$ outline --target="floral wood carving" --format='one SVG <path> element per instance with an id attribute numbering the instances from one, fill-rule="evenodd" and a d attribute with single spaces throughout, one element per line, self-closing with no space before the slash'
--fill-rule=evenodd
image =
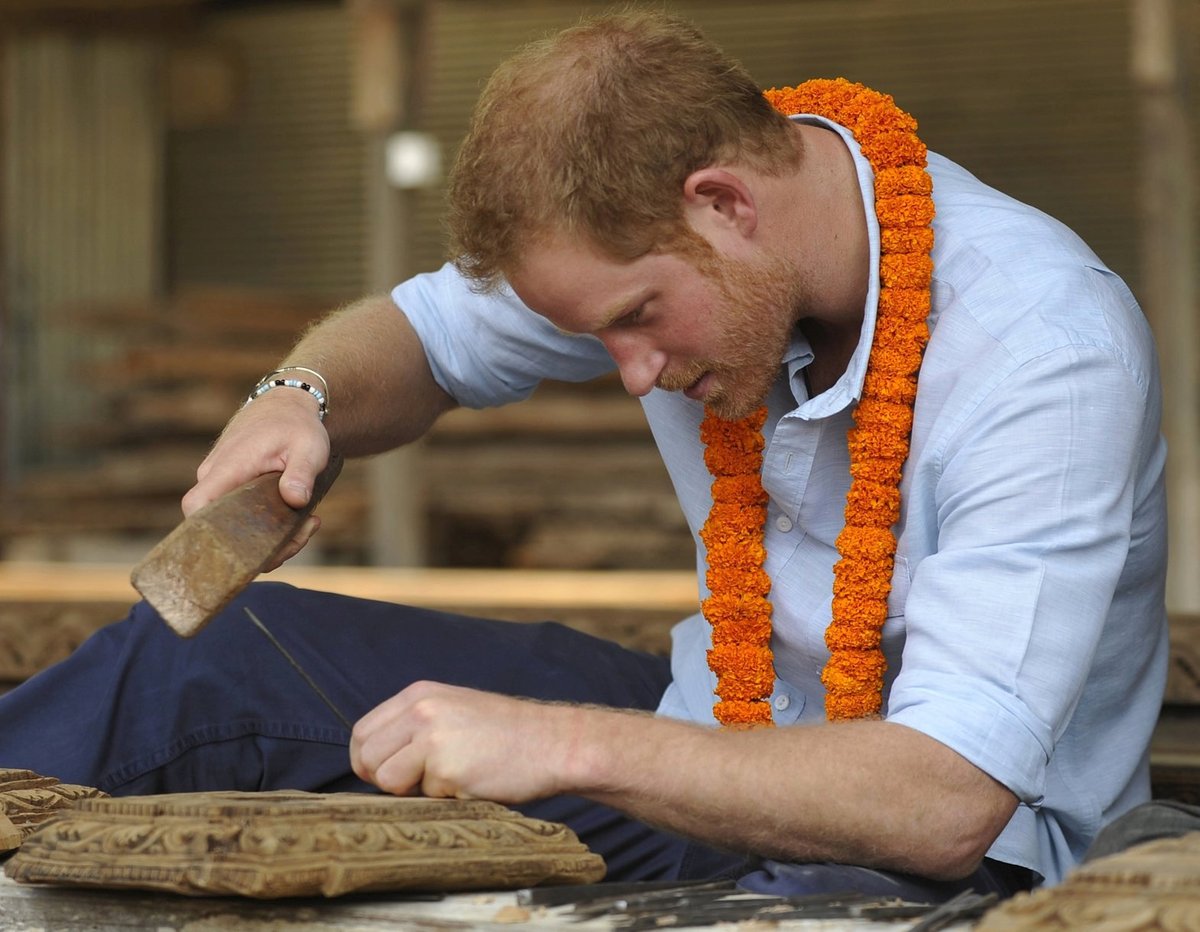
<path id="1" fill-rule="evenodd" d="M 987 913 L 975 928 L 975 932 L 1012 932 L 1016 930 L 1103 930 L 1107 932 L 1150 932 L 1154 930 L 1200 930 L 1200 831 L 1186 835 L 1147 842 L 1109 856 L 1096 859 L 1074 870 L 1062 884 L 1027 894 L 1019 894 Z"/>
<path id="2" fill-rule="evenodd" d="M 330 897 L 356 891 L 504 889 L 546 883 L 590 883 L 604 876 L 603 859 L 588 850 L 566 826 L 525 817 L 494 802 L 400 798 L 369 794 L 317 794 L 281 791 L 261 793 L 194 793 L 83 800 L 32 834 L 6 866 L 7 875 L 18 882 L 151 889 L 194 895 L 238 895 L 257 898 L 322 895 Z"/>
<path id="3" fill-rule="evenodd" d="M 71 807 L 77 800 L 106 795 L 101 791 L 91 787 L 60 783 L 56 778 L 42 776 L 28 770 L 0 769 L 0 854 L 20 847 L 23 840 L 59 811 Z"/>

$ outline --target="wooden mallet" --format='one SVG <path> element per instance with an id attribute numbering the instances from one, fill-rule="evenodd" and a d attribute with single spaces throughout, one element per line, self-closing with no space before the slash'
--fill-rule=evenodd
<path id="1" fill-rule="evenodd" d="M 175 632 L 184 638 L 194 636 L 239 593 L 256 578 L 298 530 L 337 478 L 342 466 L 342 458 L 334 455 L 323 472 L 317 478 L 311 499 L 303 508 L 295 509 L 284 502 L 278 491 L 279 472 L 268 473 L 230 492 L 188 516 L 133 569 L 130 580 L 135 588 Z"/>

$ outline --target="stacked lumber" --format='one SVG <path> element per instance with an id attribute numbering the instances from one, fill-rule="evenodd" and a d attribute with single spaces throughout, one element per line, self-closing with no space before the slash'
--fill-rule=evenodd
<path id="1" fill-rule="evenodd" d="M 95 416 L 76 422 L 58 416 L 57 463 L 28 473 L 5 485 L 0 513 L 0 539 L 7 553 L 14 544 L 32 539 L 45 543 L 52 556 L 69 555 L 72 537 L 156 539 L 180 521 L 179 498 L 194 482 L 195 470 L 223 426 L 259 378 L 273 367 L 305 326 L 328 307 L 313 300 L 247 290 L 211 288 L 187 291 L 159 305 L 129 303 L 90 307 L 79 318 L 79 331 L 92 348 L 85 375 L 95 394 Z M 343 516 L 332 525 L 344 527 L 355 520 L 363 504 L 352 493 L 343 498 Z"/>
<path id="2" fill-rule="evenodd" d="M 275 366 L 305 326 L 328 310 L 329 302 L 248 290 L 210 288 L 182 293 L 158 306 L 130 304 L 88 309 L 78 325 L 96 347 L 88 376 L 101 416 L 63 424 L 60 434 L 61 463 L 20 477 L 0 492 L 0 555 L 7 559 L 134 560 L 180 520 L 179 501 L 211 443 L 258 379 Z M 424 505 L 427 561 L 432 565 L 578 569 L 689 568 L 694 560 L 691 539 L 639 406 L 612 377 L 583 387 L 547 383 L 526 403 L 484 412 L 452 411 L 435 428 L 414 468 Z M 327 564 L 370 564 L 366 464 L 351 461 L 321 508 L 323 527 L 313 558 Z"/>
<path id="3" fill-rule="evenodd" d="M 694 569 L 693 542 L 638 402 L 623 393 L 615 378 L 585 386 L 543 385 L 529 401 L 505 408 L 480 411 L 455 410 L 442 419 L 422 453 L 421 471 L 428 511 L 429 549 L 434 565 L 574 569 Z"/>

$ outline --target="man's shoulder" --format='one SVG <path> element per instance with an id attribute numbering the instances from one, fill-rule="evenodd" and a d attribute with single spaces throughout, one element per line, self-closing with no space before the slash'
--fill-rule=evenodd
<path id="1" fill-rule="evenodd" d="M 1027 270 L 1032 265 L 1066 270 L 1073 267 L 1109 270 L 1084 240 L 1067 225 L 1036 207 L 998 190 L 948 158 L 930 152 L 928 169 L 933 182 L 935 248 L 935 264 L 940 257 L 943 266 L 961 252 L 972 251 L 985 255 L 995 264 L 1011 263 Z"/>
<path id="2" fill-rule="evenodd" d="M 1066 347 L 1089 346 L 1122 354 L 1129 362 L 1153 352 L 1148 326 L 1130 289 L 1072 230 L 1054 218 L 991 187 L 948 159 L 930 154 L 936 210 L 932 325 L 974 328 L 980 336 L 1017 360 Z"/>

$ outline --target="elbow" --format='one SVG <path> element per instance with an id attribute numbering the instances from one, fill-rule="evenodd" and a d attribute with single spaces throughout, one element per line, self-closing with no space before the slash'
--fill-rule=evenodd
<path id="1" fill-rule="evenodd" d="M 957 881 L 970 876 L 979 868 L 991 844 L 980 844 L 970 839 L 946 839 L 929 845 L 915 855 L 914 862 L 910 868 L 911 872 L 935 881 Z"/>
<path id="2" fill-rule="evenodd" d="M 1011 792 L 996 785 L 999 791 L 985 802 L 978 800 L 968 807 L 947 806 L 933 824 L 915 825 L 913 837 L 921 846 L 912 852 L 913 860 L 910 870 L 922 876 L 938 881 L 954 881 L 966 878 L 976 871 L 1001 832 L 1011 819 L 1017 805 L 1017 799 Z"/>

